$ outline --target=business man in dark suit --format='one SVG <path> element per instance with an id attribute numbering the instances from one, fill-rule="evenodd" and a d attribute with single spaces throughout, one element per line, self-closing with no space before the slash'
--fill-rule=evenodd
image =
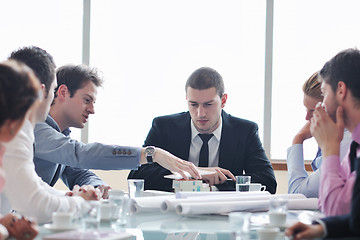
<path id="1" fill-rule="evenodd" d="M 232 116 L 223 110 L 228 96 L 224 92 L 224 83 L 220 74 L 213 69 L 204 66 L 192 73 L 186 83 L 185 88 L 189 111 L 181 113 L 155 118 L 151 129 L 145 141 L 144 146 L 156 146 L 166 150 L 180 158 L 190 161 L 206 170 L 214 171 L 215 175 L 210 179 L 203 179 L 209 181 L 210 185 L 215 185 L 220 190 L 235 190 L 234 180 L 227 180 L 227 176 L 232 179 L 234 175 L 251 175 L 251 182 L 264 184 L 269 192 L 275 193 L 277 185 L 271 163 L 267 158 L 258 135 L 258 127 L 256 123 Z M 152 164 L 147 166 L 143 166 L 129 174 L 128 178 L 136 178 L 145 179 L 145 189 L 172 191 L 172 180 L 163 177 L 172 173 L 156 164 Z"/>

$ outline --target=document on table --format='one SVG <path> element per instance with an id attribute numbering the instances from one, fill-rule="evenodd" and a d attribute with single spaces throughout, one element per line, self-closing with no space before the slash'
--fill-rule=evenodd
<path id="1" fill-rule="evenodd" d="M 178 173 L 176 173 L 169 175 L 165 175 L 164 178 L 175 179 L 175 180 L 182 179 L 184 178 Z M 210 175 L 215 173 L 213 171 L 203 170 L 199 170 L 201 176 Z M 190 173 L 189 173 L 185 171 L 185 175 L 189 178 L 191 178 L 191 177 Z"/>
<path id="2" fill-rule="evenodd" d="M 235 201 L 208 202 L 189 202 L 179 203 L 176 207 L 176 212 L 181 215 L 198 214 L 219 214 L 231 212 L 236 211 L 244 211 L 253 212 L 264 211 L 268 211 L 270 197 L 269 199 L 244 201 L 239 200 Z M 299 210 L 297 209 L 305 210 L 318 210 L 318 198 L 299 198 L 301 199 L 288 198 L 288 210 Z"/>
<path id="3" fill-rule="evenodd" d="M 71 231 L 56 233 L 44 236 L 42 239 L 45 240 L 78 240 L 82 239 L 93 240 L 91 239 L 114 240 L 133 239 L 134 237 L 135 236 L 127 232 L 123 232 L 111 230 L 86 231 L 74 230 L 76 231 Z"/>

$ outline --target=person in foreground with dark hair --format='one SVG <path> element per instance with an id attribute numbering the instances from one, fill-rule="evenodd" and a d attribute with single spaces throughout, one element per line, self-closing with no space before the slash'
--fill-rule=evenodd
<path id="1" fill-rule="evenodd" d="M 74 188 L 71 192 L 71 197 L 67 196 L 61 191 L 59 191 L 49 186 L 39 178 L 35 171 L 33 159 L 34 143 L 34 127 L 36 123 L 44 121 L 48 113 L 54 94 L 54 90 L 56 86 L 55 75 L 55 64 L 51 55 L 41 48 L 31 46 L 19 49 L 11 54 L 10 60 L 16 60 L 25 63 L 31 68 L 40 81 L 40 87 L 41 101 L 38 106 L 30 111 L 18 133 L 13 140 L 5 144 L 6 150 L 3 159 L 3 168 L 6 175 L 6 181 L 1 196 L 1 212 L 4 214 L 15 211 L 19 214 L 29 217 L 35 218 L 39 224 L 48 223 L 51 219 L 52 213 L 57 211 L 70 212 L 74 212 L 78 211 L 85 200 L 95 200 L 99 199 L 99 193 L 93 188 Z"/>
<path id="2" fill-rule="evenodd" d="M 2 144 L 10 141 L 17 135 L 23 124 L 30 109 L 38 107 L 40 102 L 40 97 L 39 93 L 40 89 L 40 84 L 38 80 L 35 76 L 32 70 L 25 65 L 13 60 L 0 63 L 0 166 L 3 165 L 2 161 L 6 148 Z M 38 233 L 36 227 L 35 223 L 24 218 L 23 217 L 19 219 L 15 214 L 10 213 L 0 218 L 0 239 L 5 239 L 8 237 L 12 237 L 18 239 L 34 239 Z M 0 191 L 2 190 L 6 182 L 6 178 L 2 168 L 0 168 Z"/>
<path id="3" fill-rule="evenodd" d="M 309 225 L 298 223 L 287 229 L 286 234 L 297 239 L 321 237 L 337 237 L 360 236 L 360 164 L 359 160 L 360 150 L 359 146 L 360 138 L 360 51 L 356 49 L 347 49 L 339 53 L 326 63 L 320 72 L 320 80 L 322 84 L 321 88 L 324 96 L 323 105 L 318 104 L 313 114 L 310 130 L 318 143 L 323 153 L 323 158 L 320 188 L 320 203 L 321 209 L 328 215 L 334 215 L 329 217 L 316 221 L 321 224 Z M 352 133 L 352 141 L 349 153 L 341 163 L 339 157 L 340 147 L 340 143 L 343 137 L 345 127 Z"/>
<path id="4" fill-rule="evenodd" d="M 143 146 L 153 146 L 162 148 L 181 158 L 193 163 L 201 169 L 213 171 L 217 174 L 208 179 L 204 179 L 219 190 L 235 190 L 234 175 L 251 175 L 251 182 L 263 184 L 270 193 L 275 193 L 277 184 L 272 166 L 265 153 L 258 135 L 258 127 L 256 123 L 230 115 L 223 110 L 228 99 L 224 89 L 224 82 L 221 75 L 214 69 L 207 67 L 202 67 L 192 73 L 185 84 L 186 98 L 189 111 L 155 118 Z M 127 178 L 136 178 L 145 179 L 145 189 L 172 191 L 172 180 L 163 177 L 171 173 L 157 164 L 141 166 L 138 171 L 132 171 Z"/>

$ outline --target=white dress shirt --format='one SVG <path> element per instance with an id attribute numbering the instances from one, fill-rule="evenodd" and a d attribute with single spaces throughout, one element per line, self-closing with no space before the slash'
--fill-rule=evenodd
<path id="1" fill-rule="evenodd" d="M 30 121 L 26 120 L 23 126 L 15 138 L 10 142 L 5 144 L 6 150 L 3 160 L 3 166 L 6 176 L 6 180 L 4 188 L 1 194 L 1 212 L 4 214 L 8 213 L 13 209 L 19 213 L 27 217 L 32 217 L 36 219 L 37 223 L 42 224 L 50 221 L 53 212 L 60 211 L 64 212 L 75 211 L 79 210 L 84 199 L 80 197 L 66 197 L 63 192 L 51 187 L 47 184 L 36 174 L 33 159 L 34 128 Z"/>
<path id="2" fill-rule="evenodd" d="M 215 135 L 208 141 L 209 150 L 209 167 L 218 167 L 219 159 L 219 148 L 221 136 L 222 124 L 222 119 L 220 116 L 220 124 L 217 129 L 211 133 Z M 203 143 L 201 139 L 198 135 L 200 132 L 198 131 L 194 125 L 192 119 L 191 122 L 191 141 L 189 153 L 189 161 L 193 163 L 194 165 L 198 166 L 199 162 L 199 157 L 201 148 Z"/>

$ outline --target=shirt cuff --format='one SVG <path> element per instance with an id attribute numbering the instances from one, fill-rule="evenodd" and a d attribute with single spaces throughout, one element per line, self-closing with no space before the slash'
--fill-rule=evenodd
<path id="1" fill-rule="evenodd" d="M 141 163 L 141 148 L 137 148 L 137 164 L 139 168 L 141 166 L 140 161 Z"/>
<path id="2" fill-rule="evenodd" d="M 9 237 L 9 233 L 5 226 L 0 224 L 0 240 L 4 240 L 8 238 Z"/>
<path id="3" fill-rule="evenodd" d="M 316 219 L 318 220 L 314 220 L 313 223 L 314 224 L 319 224 L 323 227 L 324 233 L 321 237 L 321 238 L 325 238 L 328 234 L 327 228 L 325 222 L 320 219 Z"/>

